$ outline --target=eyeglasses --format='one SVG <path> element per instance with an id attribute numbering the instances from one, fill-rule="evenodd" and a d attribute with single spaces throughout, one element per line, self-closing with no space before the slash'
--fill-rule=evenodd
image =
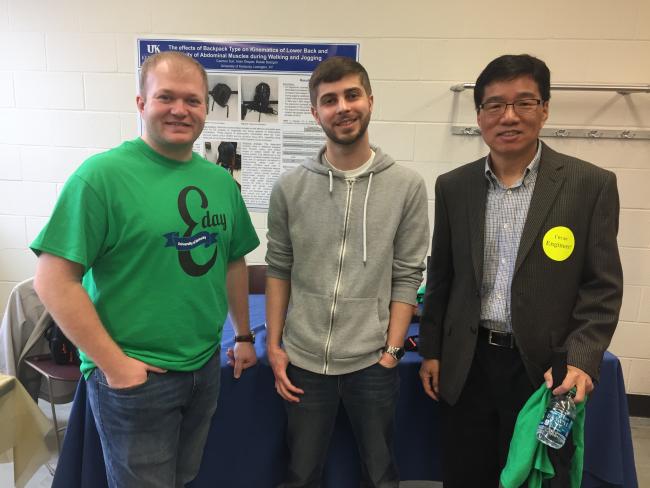
<path id="1" fill-rule="evenodd" d="M 504 114 L 508 106 L 513 106 L 513 110 L 519 115 L 525 115 L 534 112 L 543 100 L 530 98 L 532 99 L 520 99 L 512 103 L 498 102 L 487 102 L 479 105 L 479 109 L 484 111 L 485 114 L 489 116 L 500 116 Z"/>

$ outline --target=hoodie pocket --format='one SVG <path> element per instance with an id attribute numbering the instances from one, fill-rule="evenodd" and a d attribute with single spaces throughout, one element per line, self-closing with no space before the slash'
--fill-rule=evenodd
<path id="1" fill-rule="evenodd" d="M 291 295 L 291 306 L 288 312 L 283 337 L 283 341 L 293 346 L 318 357 L 324 357 L 329 330 L 329 321 L 332 298 L 326 295 L 318 295 L 292 290 Z"/>
<path id="2" fill-rule="evenodd" d="M 377 351 L 385 346 L 387 330 L 387 319 L 384 323 L 380 322 L 377 298 L 352 298 L 340 297 L 338 301 L 332 331 L 332 336 L 330 346 L 330 357 L 342 359 L 363 356 Z"/>

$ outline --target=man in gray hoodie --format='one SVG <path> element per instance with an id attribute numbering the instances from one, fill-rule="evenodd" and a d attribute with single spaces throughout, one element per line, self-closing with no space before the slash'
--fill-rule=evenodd
<path id="1" fill-rule="evenodd" d="M 286 400 L 290 457 L 285 488 L 319 487 L 328 446 L 340 401 L 346 408 L 361 454 L 364 486 L 397 488 L 399 480 L 393 453 L 394 412 L 399 390 L 399 378 L 396 366 L 404 352 L 403 345 L 424 268 L 423 261 L 428 245 L 427 195 L 423 179 L 414 172 L 395 164 L 394 160 L 369 142 L 368 127 L 373 107 L 373 97 L 367 73 L 361 65 L 350 58 L 336 57 L 323 61 L 312 74 L 309 84 L 313 116 L 327 136 L 325 145 L 314 159 L 280 176 L 272 192 L 268 216 L 267 279 L 267 347 L 278 393 Z"/>

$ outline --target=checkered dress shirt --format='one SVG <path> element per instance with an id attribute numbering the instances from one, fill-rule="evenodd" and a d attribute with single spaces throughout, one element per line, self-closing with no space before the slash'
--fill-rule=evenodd
<path id="1" fill-rule="evenodd" d="M 538 143 L 538 150 L 533 160 L 527 167 L 521 179 L 507 189 L 491 171 L 488 154 L 485 164 L 485 174 L 488 181 L 485 221 L 483 278 L 481 292 L 481 326 L 502 332 L 512 332 L 511 319 L 511 286 L 517 254 L 522 233 L 537 178 L 541 154 L 541 144 Z"/>

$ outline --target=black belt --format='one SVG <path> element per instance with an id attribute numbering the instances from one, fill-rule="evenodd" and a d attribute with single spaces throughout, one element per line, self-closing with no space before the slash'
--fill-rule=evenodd
<path id="1" fill-rule="evenodd" d="M 511 333 L 504 332 L 488 329 L 483 327 L 479 327 L 479 339 L 484 340 L 490 345 L 499 347 L 503 347 L 511 349 L 515 348 L 515 342 L 514 335 Z"/>

